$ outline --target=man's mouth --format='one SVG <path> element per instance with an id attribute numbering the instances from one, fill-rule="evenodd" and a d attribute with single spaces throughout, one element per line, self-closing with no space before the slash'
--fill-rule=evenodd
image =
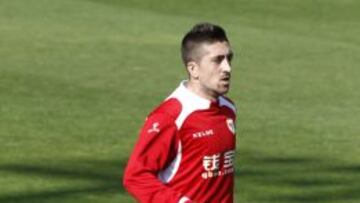
<path id="1" fill-rule="evenodd" d="M 226 77 L 222 77 L 221 80 L 221 81 L 228 82 L 230 81 L 230 76 L 224 76 Z"/>

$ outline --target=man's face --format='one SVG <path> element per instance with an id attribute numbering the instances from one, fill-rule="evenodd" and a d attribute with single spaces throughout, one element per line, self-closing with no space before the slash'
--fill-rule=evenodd
<path id="1" fill-rule="evenodd" d="M 227 93 L 229 89 L 230 85 L 231 69 L 231 62 L 233 54 L 231 50 L 230 46 L 228 42 L 224 41 L 225 42 L 216 42 L 209 44 L 202 44 L 200 48 L 201 56 L 197 62 L 198 68 L 198 78 L 200 87 L 204 93 L 212 97 L 216 97 Z"/>

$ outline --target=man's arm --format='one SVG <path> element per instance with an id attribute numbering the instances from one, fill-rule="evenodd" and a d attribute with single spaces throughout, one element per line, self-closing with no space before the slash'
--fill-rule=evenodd
<path id="1" fill-rule="evenodd" d="M 156 113 L 149 116 L 141 130 L 139 139 L 128 162 L 124 176 L 123 183 L 128 192 L 134 196 L 139 201 L 144 203 L 153 202 L 160 203 L 164 202 L 171 203 L 178 203 L 182 199 L 183 195 L 173 190 L 162 183 L 158 177 L 158 172 L 162 170 L 170 161 L 176 157 L 178 141 L 177 134 L 177 128 L 172 118 L 163 113 Z"/>

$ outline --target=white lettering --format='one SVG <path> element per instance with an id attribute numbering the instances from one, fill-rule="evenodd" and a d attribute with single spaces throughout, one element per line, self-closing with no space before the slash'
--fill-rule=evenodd
<path id="1" fill-rule="evenodd" d="M 221 169 L 220 168 L 220 163 L 221 153 L 219 153 L 203 157 L 203 167 L 205 171 L 201 175 L 203 179 L 206 179 L 215 177 L 222 176 L 233 173 L 234 171 L 233 165 L 234 165 L 235 152 L 234 150 L 230 150 L 223 153 L 223 161 Z"/>
<path id="2" fill-rule="evenodd" d="M 215 154 L 211 156 L 205 156 L 203 159 L 203 166 L 206 171 L 212 171 L 219 170 L 220 156 L 220 152 L 219 154 Z"/>
<path id="3" fill-rule="evenodd" d="M 214 133 L 212 129 L 210 129 L 208 130 L 202 131 L 194 133 L 193 134 L 193 138 L 198 138 L 210 136 L 215 134 Z"/>
<path id="4" fill-rule="evenodd" d="M 224 168 L 226 168 L 233 167 L 233 163 L 235 155 L 235 151 L 233 150 L 231 150 L 224 153 Z"/>

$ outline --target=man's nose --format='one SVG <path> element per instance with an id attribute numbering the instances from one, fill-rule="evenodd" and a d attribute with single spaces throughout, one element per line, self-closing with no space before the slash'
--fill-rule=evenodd
<path id="1" fill-rule="evenodd" d="M 231 72 L 231 63 L 230 62 L 226 57 L 223 61 L 222 66 L 222 70 L 225 72 Z"/>

